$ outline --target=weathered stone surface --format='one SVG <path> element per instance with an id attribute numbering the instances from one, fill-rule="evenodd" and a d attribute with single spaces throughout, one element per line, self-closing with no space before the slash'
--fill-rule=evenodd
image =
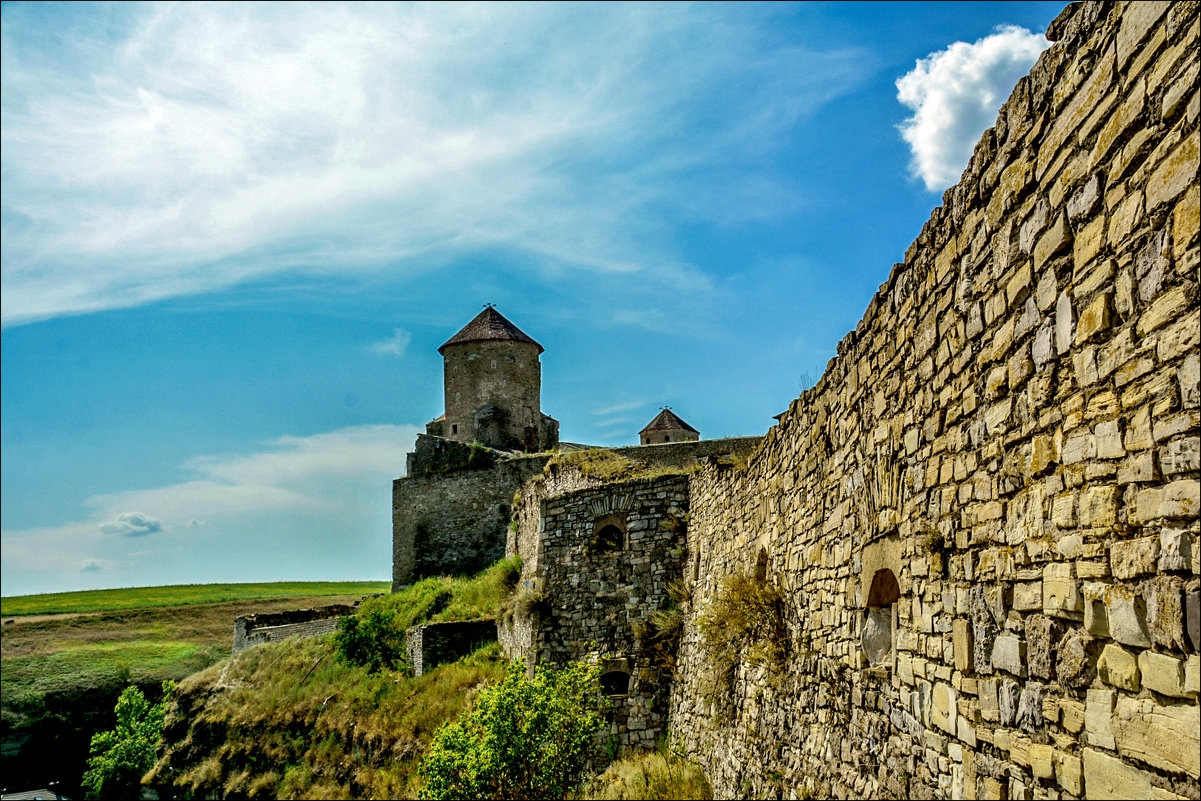
<path id="1" fill-rule="evenodd" d="M 1061 638 L 1063 626 L 1060 620 L 1036 614 L 1028 617 L 1026 622 L 1027 662 L 1030 674 L 1048 679 L 1054 678 L 1056 665 L 1055 648 Z"/>
<path id="2" fill-rule="evenodd" d="M 1149 774 L 1124 762 L 1116 757 L 1087 747 L 1083 752 L 1083 771 L 1086 778 L 1086 790 L 1088 798 L 1100 801 L 1118 801 L 1132 799 L 1180 799 L 1184 797 L 1153 785 Z"/>
<path id="3" fill-rule="evenodd" d="M 1044 614 L 1069 617 L 1083 616 L 1083 599 L 1079 592 L 1076 580 L 1073 575 L 1071 564 L 1059 563 L 1050 563 L 1043 570 L 1043 610 Z"/>
<path id="4" fill-rule="evenodd" d="M 1110 549 L 1110 562 L 1113 575 L 1120 579 L 1128 579 L 1155 572 L 1159 553 L 1159 537 L 1145 537 L 1133 541 L 1115 542 Z"/>
<path id="5" fill-rule="evenodd" d="M 1099 676 L 1106 684 L 1133 692 L 1137 692 L 1140 687 L 1139 661 L 1134 654 L 1119 645 L 1112 643 L 1105 646 L 1098 661 L 1097 670 Z"/>
<path id="6" fill-rule="evenodd" d="M 958 712 L 957 701 L 957 695 L 954 689 L 947 684 L 939 683 L 934 686 L 931 697 L 930 714 L 931 723 L 952 736 L 956 735 L 956 725 Z"/>
<path id="7" fill-rule="evenodd" d="M 997 690 L 1000 723 L 1004 726 L 1013 726 L 1016 721 L 1021 688 L 1019 684 L 1011 679 L 1000 680 Z"/>
<path id="8" fill-rule="evenodd" d="M 1009 634 L 1003 634 L 996 637 L 993 645 L 992 664 L 994 669 L 1004 671 L 1017 676 L 1026 676 L 1025 655 L 1025 643 L 1017 636 Z"/>
<path id="9" fill-rule="evenodd" d="M 1144 592 L 1148 607 L 1149 625 L 1154 643 L 1167 648 L 1182 651 L 1188 649 L 1184 628 L 1186 616 L 1184 602 L 1183 582 L 1179 578 L 1172 576 L 1158 576 L 1146 585 Z"/>
<path id="10" fill-rule="evenodd" d="M 1112 719 L 1114 737 L 1119 753 L 1161 770 L 1186 773 L 1196 777 L 1201 771 L 1201 715 L 1201 708 L 1195 703 L 1162 704 L 1150 698 L 1119 696 Z"/>
<path id="11" fill-rule="evenodd" d="M 1179 571 L 1188 570 L 1192 560 L 1192 538 L 1188 529 L 1166 527 L 1160 530 L 1160 552 L 1158 567 L 1160 571 Z"/>
<path id="12" fill-rule="evenodd" d="M 1100 642 L 1079 629 L 1070 629 L 1060 641 L 1057 651 L 1056 675 L 1061 685 L 1067 688 L 1080 689 L 1090 686 L 1096 674 L 1096 666 L 1101 648 Z"/>
<path id="13" fill-rule="evenodd" d="M 1186 664 L 1184 659 L 1164 654 L 1148 651 L 1141 652 L 1138 656 L 1138 668 L 1143 686 L 1164 695 L 1180 698 L 1188 697 L 1185 680 L 1185 670 Z"/>
<path id="14" fill-rule="evenodd" d="M 1027 731 L 1041 730 L 1044 726 L 1043 704 L 1045 692 L 1044 686 L 1038 683 L 1031 682 L 1022 689 L 1018 701 L 1015 722 L 1018 726 Z"/>
<path id="15" fill-rule="evenodd" d="M 1085 708 L 1085 727 L 1086 739 L 1089 744 L 1113 750 L 1116 746 L 1112 728 L 1112 716 L 1115 703 L 1115 692 L 1111 690 L 1092 689 L 1087 692 Z"/>
<path id="16" fill-rule="evenodd" d="M 1126 645 L 1141 648 L 1149 647 L 1151 643 L 1147 622 L 1146 605 L 1142 595 L 1133 592 L 1125 587 L 1114 586 L 1108 592 L 1106 598 L 1106 613 L 1111 636 L 1117 641 Z"/>

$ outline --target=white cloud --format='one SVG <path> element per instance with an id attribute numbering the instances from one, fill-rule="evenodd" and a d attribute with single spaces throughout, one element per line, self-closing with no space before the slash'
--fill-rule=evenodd
<path id="1" fill-rule="evenodd" d="M 104 534 L 119 534 L 129 536 L 137 536 L 162 531 L 162 521 L 139 512 L 127 512 L 117 515 L 115 520 L 106 521 L 98 524 L 98 529 Z"/>
<path id="2" fill-rule="evenodd" d="M 396 328 L 391 338 L 373 344 L 369 347 L 373 352 L 384 355 L 393 355 L 399 357 L 403 357 L 412 339 L 411 333 L 402 329 Z"/>
<path id="3" fill-rule="evenodd" d="M 780 214 L 794 190 L 768 184 L 743 165 L 778 146 L 792 125 L 866 76 L 868 55 L 854 51 L 816 51 L 772 41 L 771 9 L 658 5 L 368 5 L 175 4 L 85 8 L 93 24 L 46 24 L 32 7 L 6 8 L 3 32 L 3 321 L 8 324 L 213 290 L 254 278 L 293 272 L 405 272 L 436 266 L 483 247 L 508 248 L 532 268 L 640 273 L 643 279 L 703 288 L 705 282 L 677 257 L 663 217 L 670 214 L 738 221 Z M 57 58 L 43 57 L 48 36 Z"/>
<path id="4" fill-rule="evenodd" d="M 911 169 L 913 176 L 921 178 L 929 191 L 941 191 L 956 182 L 970 159 L 973 149 L 981 134 L 995 122 L 997 113 L 1019 79 L 1027 73 L 1042 51 L 1051 45 L 1043 35 L 1015 26 L 1000 26 L 994 33 L 971 44 L 960 41 L 917 61 L 914 69 L 897 80 L 898 100 L 914 112 L 899 128 L 913 155 Z"/>

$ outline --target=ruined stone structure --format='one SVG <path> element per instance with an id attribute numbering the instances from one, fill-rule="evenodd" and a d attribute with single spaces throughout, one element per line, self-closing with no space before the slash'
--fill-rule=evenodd
<path id="1" fill-rule="evenodd" d="M 313 637 L 335 632 L 341 618 L 354 614 L 357 605 L 336 604 L 313 608 L 273 613 L 261 613 L 239 616 L 235 619 L 232 646 L 233 653 L 254 645 L 270 642 L 278 642 L 291 637 Z"/>
<path id="2" fill-rule="evenodd" d="M 709 458 L 695 472 L 602 482 L 578 470 L 528 469 L 507 549 L 523 557 L 523 602 L 499 628 L 506 653 L 534 662 L 589 658 L 605 662 L 607 693 L 621 700 L 611 733 L 627 746 L 645 744 L 670 720 L 668 732 L 706 769 L 717 797 L 1201 798 L 1201 547 L 1201 358 L 1199 309 L 1198 3 L 1084 3 L 1071 5 L 1047 29 L 1054 44 L 1015 89 L 966 169 L 844 340 L 819 383 L 796 399 L 745 461 Z M 714 703 L 699 622 L 739 573 L 780 590 L 783 635 L 779 661 L 752 660 L 741 650 L 726 697 Z M 658 613 L 677 605 L 684 621 L 675 661 L 654 654 Z M 668 716 L 661 707 L 663 676 L 670 676 Z"/>
<path id="3" fill-rule="evenodd" d="M 410 627 L 406 630 L 405 639 L 406 654 L 414 676 L 418 677 L 440 664 L 454 661 L 469 654 L 484 643 L 496 641 L 497 635 L 496 621 L 491 619 L 482 620 L 439 622 Z"/>

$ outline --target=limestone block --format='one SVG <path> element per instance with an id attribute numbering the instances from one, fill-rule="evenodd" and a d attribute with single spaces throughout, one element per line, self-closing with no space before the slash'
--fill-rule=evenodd
<path id="1" fill-rule="evenodd" d="M 1181 651 L 1188 650 L 1184 628 L 1186 616 L 1184 602 L 1183 583 L 1178 577 L 1161 575 L 1149 582 L 1144 591 L 1147 601 L 1150 627 L 1153 640 L 1156 644 Z"/>
<path id="2" fill-rule="evenodd" d="M 1139 317 L 1137 331 L 1139 337 L 1143 338 L 1179 317 L 1190 305 L 1185 287 L 1177 287 L 1159 295 L 1145 309 Z"/>
<path id="3" fill-rule="evenodd" d="M 1055 780 L 1061 788 L 1072 795 L 1079 796 L 1083 795 L 1083 770 L 1081 758 L 1061 751 L 1055 751 L 1054 756 Z"/>
<path id="4" fill-rule="evenodd" d="M 1026 620 L 1027 666 L 1031 675 L 1049 679 L 1055 678 L 1055 646 L 1061 637 L 1062 625 L 1059 620 L 1038 614 L 1028 616 Z"/>
<path id="5" fill-rule="evenodd" d="M 1117 520 L 1117 503 L 1119 487 L 1112 485 L 1088 488 L 1080 494 L 1079 515 L 1081 526 L 1096 528 L 1113 526 Z"/>
<path id="6" fill-rule="evenodd" d="M 1167 443 L 1160 453 L 1160 466 L 1165 476 L 1173 476 L 1184 473 L 1196 472 L 1201 469 L 1201 437 L 1194 436 L 1175 439 Z"/>
<path id="7" fill-rule="evenodd" d="M 1193 654 L 1187 658 L 1185 669 L 1185 692 L 1187 696 L 1195 698 L 1201 693 L 1201 655 Z"/>
<path id="8" fill-rule="evenodd" d="M 1023 730 L 1034 732 L 1043 729 L 1045 722 L 1043 711 L 1043 703 L 1046 690 L 1042 684 L 1031 682 L 1023 688 L 1019 697 L 1015 721 Z"/>
<path id="9" fill-rule="evenodd" d="M 1186 188 L 1196 177 L 1199 158 L 1199 135 L 1195 129 L 1191 134 L 1185 137 L 1176 148 L 1154 171 L 1148 179 L 1145 190 L 1147 210 L 1152 210 L 1160 203 L 1172 200 Z"/>
<path id="10" fill-rule="evenodd" d="M 1026 675 L 1025 654 L 1026 643 L 1018 636 L 1011 634 L 1002 634 L 997 637 L 993 644 L 992 663 L 994 669 L 1001 670 L 1020 677 Z"/>
<path id="11" fill-rule="evenodd" d="M 1069 351 L 1072 344 L 1073 322 L 1073 311 L 1070 297 L 1065 289 L 1060 294 L 1056 303 L 1055 322 L 1055 342 L 1057 355 L 1063 355 Z"/>
<path id="12" fill-rule="evenodd" d="M 1201 651 L 1201 591 L 1195 588 L 1189 590 L 1186 594 L 1185 602 L 1186 608 L 1186 629 L 1189 641 L 1194 651 Z"/>
<path id="13" fill-rule="evenodd" d="M 1115 542 L 1110 546 L 1110 561 L 1112 574 L 1118 579 L 1129 579 L 1142 575 L 1156 572 L 1159 544 L 1159 537 L 1145 537 L 1136 540 Z"/>
<path id="14" fill-rule="evenodd" d="M 1105 597 L 1109 585 L 1098 582 L 1088 582 L 1083 585 L 1084 605 L 1084 618 L 1085 630 L 1094 636 L 1106 638 L 1110 637 L 1105 604 Z"/>
<path id="15" fill-rule="evenodd" d="M 1137 519 L 1142 522 L 1163 518 L 1183 517 L 1188 518 L 1196 517 L 1201 506 L 1201 486 L 1194 479 L 1180 479 L 1160 488 L 1141 490 L 1137 495 L 1135 504 Z"/>
<path id="16" fill-rule="evenodd" d="M 1181 528 L 1167 527 L 1160 530 L 1160 553 L 1158 565 L 1160 571 L 1178 571 L 1188 570 L 1191 562 L 1193 546 L 1189 530 Z"/>
<path id="17" fill-rule="evenodd" d="M 1078 589 L 1077 582 L 1072 573 L 1072 565 L 1068 563 L 1050 563 L 1043 568 L 1043 610 L 1045 614 L 1076 619 L 1082 617 L 1083 607 L 1083 599 Z"/>
<path id="18" fill-rule="evenodd" d="M 1076 524 L 1076 493 L 1068 492 L 1057 497 L 1053 500 L 1051 517 L 1053 525 L 1061 529 L 1074 528 Z"/>
<path id="19" fill-rule="evenodd" d="M 1081 313 L 1075 329 L 1075 344 L 1079 345 L 1087 342 L 1110 328 L 1112 321 L 1111 309 L 1112 303 L 1112 293 L 1106 292 L 1098 295 Z"/>
<path id="20" fill-rule="evenodd" d="M 991 657 L 992 653 L 993 641 L 998 631 L 994 617 L 990 610 L 984 587 L 977 584 L 971 590 L 969 594 L 972 625 L 972 644 L 973 660 L 975 672 L 987 675 L 993 672 Z"/>
<path id="21" fill-rule="evenodd" d="M 1072 628 L 1061 639 L 1057 648 L 1056 676 L 1063 687 L 1074 689 L 1083 689 L 1091 684 L 1096 674 L 1096 666 L 1102 643 L 1081 630 Z"/>
<path id="22" fill-rule="evenodd" d="M 1031 582 L 1018 582 L 1014 584 L 1013 609 L 1020 611 L 1028 611 L 1042 608 L 1042 585 L 1040 580 Z"/>
<path id="23" fill-rule="evenodd" d="M 1010 679 L 1004 679 L 998 686 L 998 702 L 1000 722 L 1002 726 L 1011 726 L 1015 723 L 1020 695 L 1020 686 L 1017 682 Z"/>
<path id="24" fill-rule="evenodd" d="M 980 714 L 983 720 L 995 722 L 999 720 L 998 691 L 998 679 L 981 679 L 978 683 L 978 697 Z"/>
<path id="25" fill-rule="evenodd" d="M 956 617 L 952 623 L 952 634 L 954 661 L 954 668 L 962 673 L 971 672 L 972 661 L 971 624 L 966 618 Z"/>
<path id="26" fill-rule="evenodd" d="M 1161 704 L 1150 698 L 1123 697 L 1118 698 L 1112 720 L 1113 733 L 1119 753 L 1160 769 L 1197 776 L 1201 771 L 1201 708 L 1195 703 Z"/>
<path id="27" fill-rule="evenodd" d="M 1111 690 L 1090 689 L 1086 694 L 1085 717 L 1085 728 L 1086 738 L 1089 744 L 1111 749 L 1115 749 L 1116 745 L 1112 730 L 1112 716 L 1115 700 L 1115 693 Z"/>
<path id="28" fill-rule="evenodd" d="M 1184 359 L 1177 372 L 1177 377 L 1180 384 L 1180 395 L 1183 408 L 1195 408 L 1201 405 L 1201 357 L 1194 353 Z"/>
<path id="29" fill-rule="evenodd" d="M 1083 752 L 1083 773 L 1086 778 L 1085 788 L 1088 798 L 1100 801 L 1127 801 L 1131 799 L 1182 799 L 1183 797 L 1152 785 L 1151 774 L 1125 763 L 1118 758 L 1087 747 Z"/>
<path id="30" fill-rule="evenodd" d="M 1143 686 L 1167 696 L 1183 698 L 1188 696 L 1185 680 L 1185 660 L 1180 658 L 1147 650 L 1140 653 L 1138 657 L 1138 668 Z"/>
<path id="31" fill-rule="evenodd" d="M 1041 270 L 1048 260 L 1065 251 L 1072 243 L 1072 233 L 1069 227 L 1065 214 L 1060 214 L 1052 224 L 1038 239 L 1034 247 L 1033 255 L 1035 267 Z"/>
<path id="32" fill-rule="evenodd" d="M 1118 642 L 1138 648 L 1150 647 L 1151 641 L 1146 620 L 1145 602 L 1141 594 L 1136 594 L 1127 588 L 1114 585 L 1108 592 L 1106 598 L 1106 612 L 1111 636 Z"/>
<path id="33" fill-rule="evenodd" d="M 1063 464 L 1076 464 L 1096 458 L 1096 439 L 1091 431 L 1086 430 L 1069 437 L 1063 447 L 1061 458 Z"/>
<path id="34" fill-rule="evenodd" d="M 1120 458 L 1127 454 L 1122 444 L 1122 438 L 1119 421 L 1115 419 L 1097 424 L 1094 429 L 1097 447 L 1097 458 L 1108 459 Z"/>
<path id="35" fill-rule="evenodd" d="M 1134 654 L 1126 650 L 1119 645 L 1112 643 L 1103 648 L 1097 667 L 1098 674 L 1102 681 L 1112 686 L 1135 692 L 1139 691 L 1140 683 L 1140 673 L 1138 660 Z"/>
<path id="36" fill-rule="evenodd" d="M 995 436 L 1004 432 L 1012 410 L 1013 399 L 1007 396 L 1004 400 L 987 408 L 984 413 L 985 428 L 989 436 Z"/>
<path id="37" fill-rule="evenodd" d="M 934 685 L 931 697 L 930 712 L 930 719 L 932 724 L 952 736 L 956 735 L 956 725 L 958 716 L 957 695 L 954 689 L 949 685 L 941 682 Z"/>
<path id="38" fill-rule="evenodd" d="M 1119 466 L 1117 477 L 1118 484 L 1143 483 L 1151 482 L 1158 479 L 1159 475 L 1155 467 L 1155 455 L 1152 451 L 1129 455 Z"/>
<path id="39" fill-rule="evenodd" d="M 1066 698 L 1058 698 L 1058 705 L 1060 705 L 1062 726 L 1069 732 L 1075 734 L 1083 730 L 1085 709 L 1084 704 L 1077 700 Z"/>

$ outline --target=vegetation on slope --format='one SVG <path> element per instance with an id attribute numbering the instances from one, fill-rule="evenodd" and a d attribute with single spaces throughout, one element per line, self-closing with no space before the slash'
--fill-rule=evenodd
<path id="1" fill-rule="evenodd" d="M 0 597 L 0 613 L 3 617 L 31 615 L 98 612 L 221 603 L 280 598 L 318 598 L 326 596 L 361 596 L 388 592 L 390 582 L 285 582 L 171 585 Z M 329 599 L 320 603 L 333 603 Z"/>
<path id="2" fill-rule="evenodd" d="M 68 795 L 77 795 L 92 733 L 113 727 L 113 708 L 121 692 L 130 684 L 140 687 L 151 701 L 159 700 L 163 680 L 179 680 L 228 656 L 234 620 L 238 615 L 359 601 L 361 595 L 316 597 L 306 596 L 204 604 L 196 603 L 85 614 L 7 618 L 0 641 L 0 705 L 2 709 L 2 735 L 5 743 L 24 743 L 19 754 L 6 753 L 0 766 L 7 787 L 43 786 L 55 780 Z M 331 587 L 360 587 L 364 584 L 274 584 L 278 588 L 313 588 L 320 593 Z M 171 601 L 197 597 L 192 588 L 184 587 Z M 260 588 L 265 585 L 224 585 Z M 64 607 L 80 612 L 80 605 Z"/>
<path id="3" fill-rule="evenodd" d="M 668 467 L 650 467 L 643 462 L 630 458 L 607 449 L 590 449 L 589 450 L 562 452 L 557 453 L 549 460 L 544 468 L 544 475 L 551 476 L 557 471 L 566 468 L 574 468 L 585 476 L 606 483 L 686 473 L 695 470 L 695 467 L 686 468 Z"/>
<path id="4" fill-rule="evenodd" d="M 617 800 L 632 799 L 645 799 L 652 801 L 675 799 L 694 799 L 701 801 L 712 799 L 712 789 L 702 770 L 680 754 L 662 746 L 657 750 L 634 754 L 613 762 L 599 775 L 587 781 L 574 796 L 580 799 Z"/>

